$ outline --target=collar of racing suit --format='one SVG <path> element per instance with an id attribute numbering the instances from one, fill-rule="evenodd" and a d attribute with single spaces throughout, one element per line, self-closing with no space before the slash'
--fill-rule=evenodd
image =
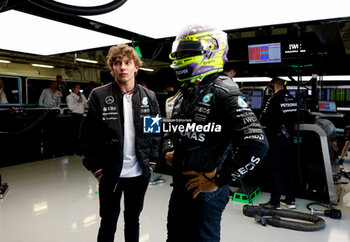
<path id="1" fill-rule="evenodd" d="M 184 96 L 191 95 L 192 93 L 195 95 L 199 94 L 201 91 L 205 89 L 216 80 L 219 75 L 219 73 L 214 73 L 203 78 L 203 80 L 197 84 L 189 82 L 185 82 L 181 87 L 181 90 Z"/>

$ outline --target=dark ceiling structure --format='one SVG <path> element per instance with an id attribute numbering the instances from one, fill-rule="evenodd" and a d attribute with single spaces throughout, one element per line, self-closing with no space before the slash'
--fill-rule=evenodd
<path id="1" fill-rule="evenodd" d="M 266 26 L 234 30 L 224 30 L 228 33 L 229 45 L 228 58 L 230 62 L 235 62 L 239 69 L 238 76 L 263 76 L 307 74 L 330 75 L 343 75 L 350 74 L 350 18 L 332 19 Z M 12 9 L 26 13 L 103 33 L 128 39 L 132 45 L 139 46 L 146 66 L 155 69 L 155 73 L 163 69 L 168 68 L 171 62 L 168 57 L 174 37 L 156 39 L 113 26 L 88 19 L 77 15 L 73 12 L 61 12 L 44 3 L 53 1 L 29 1 L 9 0 L 0 2 L 0 13 Z M 248 45 L 270 43 L 281 43 L 281 55 L 282 59 L 281 63 L 259 64 L 249 64 Z M 22 53 L 16 53 L 0 50 L 0 55 L 20 59 L 37 59 L 63 67 L 71 63 L 74 53 L 68 53 L 50 56 L 39 56 Z M 105 59 L 109 46 L 81 51 L 91 57 Z M 109 10 L 122 5 L 127 1 L 113 1 L 108 5 L 102 7 L 98 11 Z M 99 64 L 95 66 L 107 70 L 106 65 Z M 86 15 L 90 14 L 86 8 Z M 290 51 L 291 46 L 295 51 Z"/>

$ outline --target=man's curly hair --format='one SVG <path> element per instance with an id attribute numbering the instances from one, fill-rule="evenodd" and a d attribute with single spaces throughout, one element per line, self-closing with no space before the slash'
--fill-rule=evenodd
<path id="1" fill-rule="evenodd" d="M 137 54 L 136 50 L 132 47 L 131 47 L 126 44 L 119 44 L 121 45 L 116 45 L 111 47 L 108 53 L 107 58 L 107 63 L 108 65 L 112 75 L 114 74 L 112 73 L 113 67 L 113 63 L 116 58 L 121 58 L 125 56 L 126 56 L 133 60 L 135 64 L 138 68 L 142 66 L 143 63 L 139 56 Z"/>

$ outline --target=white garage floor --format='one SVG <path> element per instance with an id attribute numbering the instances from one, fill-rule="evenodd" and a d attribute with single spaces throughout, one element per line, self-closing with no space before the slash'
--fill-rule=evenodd
<path id="1" fill-rule="evenodd" d="M 99 225 L 98 204 L 98 185 L 94 177 L 82 166 L 81 157 L 75 156 L 64 157 L 23 164 L 15 166 L 0 168 L 0 172 L 4 182 L 8 183 L 10 189 L 3 199 L 0 199 L 0 242 L 6 242 L 95 242 Z M 273 227 L 268 225 L 264 227 L 256 223 L 253 218 L 245 217 L 242 212 L 243 204 L 230 201 L 223 215 L 222 226 L 222 242 L 258 241 L 281 242 L 309 241 L 326 242 L 350 242 L 350 208 L 339 204 L 337 208 L 342 210 L 343 218 L 339 220 L 323 217 L 326 222 L 326 228 L 320 231 L 312 232 L 303 232 Z M 167 206 L 171 191 L 171 177 L 164 175 L 165 183 L 156 185 L 150 185 L 146 195 L 144 209 L 141 216 L 141 225 L 140 242 L 164 242 L 166 238 L 166 224 Z M 118 229 L 115 241 L 124 241 L 123 234 L 123 220 L 121 216 L 118 223 Z M 308 212 L 305 206 L 309 201 L 301 199 L 296 199 L 297 211 Z M 263 193 L 253 204 L 259 204 L 268 200 L 269 194 Z"/>

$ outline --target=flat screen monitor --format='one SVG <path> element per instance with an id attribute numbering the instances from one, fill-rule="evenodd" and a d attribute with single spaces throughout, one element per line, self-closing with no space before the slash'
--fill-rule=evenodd
<path id="1" fill-rule="evenodd" d="M 268 43 L 266 44 L 262 44 L 248 45 L 249 60 L 249 64 L 253 64 L 272 63 L 280 63 L 281 61 L 281 44 L 279 43 Z"/>
<path id="2" fill-rule="evenodd" d="M 299 91 L 299 95 L 297 95 L 298 90 L 296 89 L 289 89 L 288 87 L 288 91 L 294 98 L 298 100 L 299 108 L 301 110 L 306 110 L 307 108 L 307 102 L 309 91 L 306 89 L 300 89 Z"/>
<path id="3" fill-rule="evenodd" d="M 244 89 L 240 91 L 245 95 L 246 101 L 248 105 L 251 109 L 260 109 L 262 108 L 263 98 L 263 91 L 261 90 Z"/>
<path id="4" fill-rule="evenodd" d="M 318 104 L 318 108 L 320 112 L 336 112 L 337 110 L 336 103 L 333 101 L 319 101 Z"/>

